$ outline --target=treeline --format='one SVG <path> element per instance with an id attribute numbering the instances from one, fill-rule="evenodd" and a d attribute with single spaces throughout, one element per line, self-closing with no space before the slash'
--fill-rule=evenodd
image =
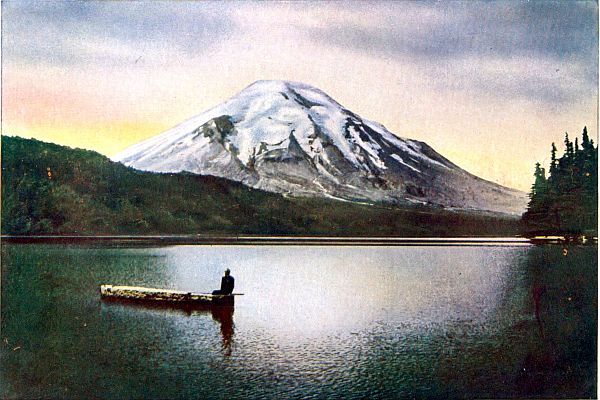
<path id="1" fill-rule="evenodd" d="M 2 170 L 2 233 L 10 235 L 101 234 L 185 234 L 226 235 L 241 234 L 284 235 L 371 236 L 511 236 L 518 233 L 519 221 L 515 218 L 464 212 L 457 212 L 427 207 L 393 207 L 389 205 L 367 205 L 313 198 L 286 198 L 280 195 L 252 189 L 239 183 L 215 177 L 186 174 L 161 174 L 138 171 L 115 162 L 95 152 L 66 147 L 34 140 L 2 136 L 1 156 Z"/>
<path id="2" fill-rule="evenodd" d="M 551 153 L 551 160 L 547 178 L 545 169 L 541 167 L 540 163 L 536 163 L 534 175 L 535 180 L 529 195 L 530 200 L 527 209 L 522 218 L 528 235 L 551 234 L 574 235 L 584 234 L 589 235 L 597 235 L 598 173 L 597 165 L 598 161 L 598 149 L 588 135 L 587 128 L 583 128 L 581 144 L 577 137 L 573 143 L 566 132 L 564 143 L 565 147 L 563 155 L 558 159 L 556 145 L 552 142 Z"/>

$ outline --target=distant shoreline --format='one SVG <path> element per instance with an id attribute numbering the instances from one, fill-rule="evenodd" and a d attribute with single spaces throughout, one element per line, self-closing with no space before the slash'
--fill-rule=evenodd
<path id="1" fill-rule="evenodd" d="M 307 237 L 277 236 L 209 236 L 187 235 L 68 235 L 51 235 L 23 236 L 3 235 L 0 238 L 2 242 L 31 244 L 40 243 L 70 244 L 99 243 L 113 244 L 164 245 L 285 245 L 322 246 L 326 245 L 335 246 L 484 246 L 527 246 L 533 244 L 530 239 L 519 237 L 426 237 L 421 238 L 415 237 Z"/>

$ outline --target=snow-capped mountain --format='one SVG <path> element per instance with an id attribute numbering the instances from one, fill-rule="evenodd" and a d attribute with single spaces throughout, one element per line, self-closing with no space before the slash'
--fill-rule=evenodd
<path id="1" fill-rule="evenodd" d="M 258 81 L 225 102 L 174 127 L 161 134 L 130 147 L 112 159 L 137 169 L 158 172 L 188 172 L 222 177 L 238 181 L 255 188 L 292 195 L 322 196 L 352 201 L 376 201 L 398 203 L 422 203 L 454 208 L 520 213 L 525 210 L 526 198 L 524 193 L 486 181 L 466 172 L 443 157 L 423 142 L 397 137 L 380 124 L 364 119 L 345 108 L 319 89 L 301 83 L 281 81 Z"/>

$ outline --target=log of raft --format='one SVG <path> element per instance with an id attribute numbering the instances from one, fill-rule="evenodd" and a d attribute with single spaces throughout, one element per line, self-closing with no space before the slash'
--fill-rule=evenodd
<path id="1" fill-rule="evenodd" d="M 156 303 L 185 304 L 214 305 L 232 305 L 234 302 L 234 297 L 241 294 L 221 295 L 216 295 L 205 293 L 198 293 L 175 290 L 154 288 L 131 286 L 101 285 L 100 290 L 102 299 L 108 299 L 134 301 L 146 301 Z"/>

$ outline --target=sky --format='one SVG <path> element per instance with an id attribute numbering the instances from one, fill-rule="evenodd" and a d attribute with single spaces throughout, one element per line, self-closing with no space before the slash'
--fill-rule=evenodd
<path id="1" fill-rule="evenodd" d="M 111 156 L 132 144 L 155 135 L 229 98 L 256 80 L 271 79 L 300 81 L 317 87 L 360 116 L 381 123 L 398 136 L 424 141 L 455 164 L 485 179 L 526 191 L 531 187 L 535 162 L 548 166 L 552 141 L 561 152 L 565 131 L 572 137 L 580 136 L 584 125 L 597 140 L 598 100 L 598 6 L 596 2 L 548 1 L 435 2 L 335 1 L 256 2 L 250 1 L 189 2 L 97 1 L 46 1 L 2 0 L 2 135 L 27 137 L 92 150 Z"/>

